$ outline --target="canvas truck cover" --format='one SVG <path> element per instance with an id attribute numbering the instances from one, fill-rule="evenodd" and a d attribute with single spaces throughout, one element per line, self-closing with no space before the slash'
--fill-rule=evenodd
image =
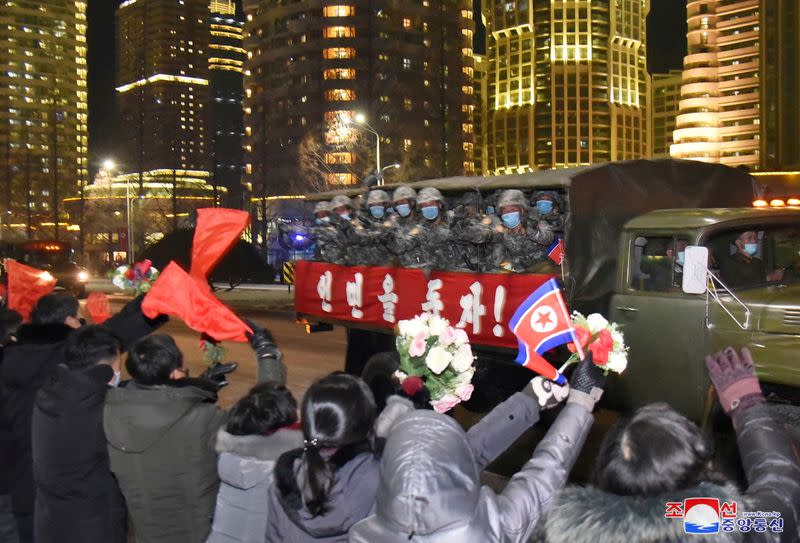
<path id="1" fill-rule="evenodd" d="M 635 217 L 657 209 L 731 207 L 751 207 L 754 196 L 754 182 L 746 169 L 699 162 L 666 159 L 652 161 L 642 160 L 610 163 L 573 171 L 567 192 L 569 211 L 565 228 L 566 258 L 569 266 L 568 293 L 570 306 L 587 311 L 605 311 L 615 283 L 619 250 L 618 243 L 624 224 Z"/>

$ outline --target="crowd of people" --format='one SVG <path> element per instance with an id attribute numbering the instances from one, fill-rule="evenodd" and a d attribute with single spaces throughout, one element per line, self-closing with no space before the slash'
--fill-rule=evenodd
<path id="1" fill-rule="evenodd" d="M 715 469 L 712 442 L 697 426 L 665 404 L 647 405 L 616 424 L 603 440 L 590 486 L 567 486 L 567 480 L 592 426 L 594 409 L 605 388 L 605 374 L 588 357 L 574 369 L 568 384 L 559 385 L 537 376 L 465 432 L 453 418 L 430 410 L 421 389 L 409 398 L 392 378 L 392 355 L 383 353 L 365 369 L 364 377 L 337 372 L 315 381 L 299 403 L 286 386 L 284 356 L 268 330 L 248 321 L 258 383 L 227 412 L 216 405 L 217 393 L 234 365 L 214 364 L 199 377 L 191 377 L 175 340 L 156 331 L 165 320 L 145 318 L 139 297 L 101 326 L 81 323 L 77 300 L 61 293 L 40 298 L 27 325 L 10 312 L 3 313 L 0 378 L 0 540 L 4 543 L 123 543 L 130 539 L 138 543 L 323 542 L 635 542 L 662 543 L 686 541 L 682 522 L 664 515 L 666 504 L 694 496 L 737 502 L 739 511 L 769 511 L 781 515 L 781 529 L 728 532 L 708 541 L 798 542 L 800 506 L 800 463 L 782 424 L 770 415 L 749 351 L 728 349 L 704 360 L 722 409 L 732 418 L 747 484 L 741 489 Z M 480 484 L 480 473 L 550 409 L 560 411 L 523 467 L 498 493 Z M 123 353 L 130 380 L 121 380 Z"/>
<path id="2" fill-rule="evenodd" d="M 409 186 L 400 186 L 390 195 L 384 190 L 374 189 L 356 199 L 337 194 L 331 201 L 318 202 L 314 209 L 315 226 L 312 233 L 317 245 L 316 257 L 320 261 L 344 265 L 397 265 L 405 267 L 460 271 L 490 272 L 503 270 L 520 272 L 533 271 L 548 263 L 547 254 L 554 241 L 563 235 L 564 217 L 561 207 L 561 196 L 555 191 L 535 191 L 529 196 L 519 190 L 506 190 L 482 199 L 478 192 L 466 193 L 449 209 L 448 202 L 438 189 L 429 187 L 417 192 Z M 291 236 L 294 231 L 285 228 L 284 235 Z"/>

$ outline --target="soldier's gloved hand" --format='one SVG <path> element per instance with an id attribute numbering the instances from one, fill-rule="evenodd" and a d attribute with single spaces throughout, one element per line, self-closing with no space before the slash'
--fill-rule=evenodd
<path id="1" fill-rule="evenodd" d="M 721 406 L 726 414 L 743 411 L 752 406 L 765 403 L 765 399 L 757 377 L 755 373 L 755 366 L 749 349 L 741 348 L 741 357 L 732 347 L 728 347 L 724 351 L 705 357 L 705 363 L 711 380 L 717 392 Z"/>
<path id="2" fill-rule="evenodd" d="M 252 331 L 252 333 L 246 333 L 249 342 L 258 359 L 267 358 L 272 358 L 280 361 L 282 358 L 282 352 L 278 347 L 270 331 L 265 328 L 258 325 L 251 320 L 245 319 L 245 322 Z"/>
<path id="3" fill-rule="evenodd" d="M 591 412 L 596 404 L 601 398 L 606 382 L 604 371 L 593 363 L 592 352 L 587 352 L 583 361 L 579 362 L 570 379 L 570 384 L 571 390 L 568 402 L 581 404 Z"/>
<path id="4" fill-rule="evenodd" d="M 569 384 L 560 385 L 541 376 L 536 376 L 525 387 L 522 392 L 536 400 L 541 411 L 552 408 L 559 404 L 569 396 L 570 390 Z"/>

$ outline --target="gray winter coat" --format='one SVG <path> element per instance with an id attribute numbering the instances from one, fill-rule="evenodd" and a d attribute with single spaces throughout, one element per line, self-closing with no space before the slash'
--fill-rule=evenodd
<path id="1" fill-rule="evenodd" d="M 219 454 L 218 470 L 221 483 L 217 499 L 213 525 L 207 543 L 264 543 L 267 521 L 267 509 L 268 491 L 273 479 L 274 464 L 280 455 L 288 451 L 302 446 L 303 440 L 301 431 L 294 429 L 285 429 L 268 436 L 235 436 L 220 428 L 217 438 L 216 450 Z"/>
<path id="2" fill-rule="evenodd" d="M 511 479 L 503 492 L 499 495 L 480 485 L 479 476 L 482 465 L 503 443 L 501 417 L 491 419 L 470 439 L 452 419 L 432 412 L 417 411 L 399 421 L 395 426 L 386 444 L 374 514 L 352 528 L 349 539 L 351 543 L 452 542 L 525 542 L 530 535 L 539 517 L 548 506 L 555 492 L 563 486 L 591 426 L 592 416 L 581 404 L 568 402 L 523 469 Z M 489 455 L 475 454 L 481 443 L 493 449 Z M 516 427 L 519 421 L 506 417 L 504 423 Z"/>
<path id="3" fill-rule="evenodd" d="M 771 416 L 766 406 L 754 406 L 740 413 L 734 412 L 734 421 L 740 453 L 748 484 L 746 492 L 741 493 L 731 486 L 702 483 L 697 487 L 659 496 L 647 497 L 617 496 L 596 488 L 568 487 L 557 496 L 547 518 L 543 520 L 534 541 L 538 543 L 678 543 L 686 541 L 702 543 L 725 543 L 739 541 L 750 543 L 792 543 L 800 541 L 798 517 L 800 509 L 800 465 L 788 437 L 778 421 Z M 739 518 L 744 511 L 780 512 L 784 521 L 783 534 L 762 533 L 697 535 L 686 536 L 681 518 L 664 518 L 666 502 L 679 502 L 692 497 L 706 497 L 719 498 L 720 502 L 736 500 Z"/>
<path id="4" fill-rule="evenodd" d="M 110 465 L 126 501 L 136 543 L 200 543 L 205 541 L 210 529 L 219 482 L 217 471 L 217 454 L 214 448 L 217 432 L 226 420 L 226 413 L 213 404 L 217 394 L 192 385 L 192 379 L 184 379 L 167 386 L 145 386 L 132 382 L 123 388 L 112 389 L 107 393 L 103 425 L 109 448 Z"/>

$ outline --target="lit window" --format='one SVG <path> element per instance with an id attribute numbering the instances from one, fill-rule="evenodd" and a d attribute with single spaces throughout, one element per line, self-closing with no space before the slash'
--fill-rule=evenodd
<path id="1" fill-rule="evenodd" d="M 325 162 L 328 164 L 352 164 L 354 160 L 353 154 L 348 152 L 336 152 L 332 153 L 325 153 Z"/>
<path id="2" fill-rule="evenodd" d="M 355 7 L 347 5 L 336 5 L 332 6 L 327 6 L 323 8 L 323 13 L 324 17 L 342 17 L 351 16 L 355 15 Z"/>
<path id="3" fill-rule="evenodd" d="M 351 185 L 356 183 L 356 179 L 353 174 L 341 173 L 329 173 L 325 175 L 328 185 Z"/>
<path id="4" fill-rule="evenodd" d="M 469 134 L 473 133 L 473 125 L 470 123 L 463 123 L 462 128 L 463 132 Z"/>
<path id="5" fill-rule="evenodd" d="M 356 74 L 356 70 L 352 69 L 342 69 L 339 68 L 335 69 L 326 69 L 324 72 L 324 80 L 343 79 L 348 80 L 355 79 Z"/>
<path id="6" fill-rule="evenodd" d="M 356 99 L 356 94 L 354 90 L 348 89 L 330 89 L 325 92 L 325 96 L 326 100 L 331 101 L 351 101 Z"/>
<path id="7" fill-rule="evenodd" d="M 413 108 L 413 101 L 409 98 L 405 98 L 404 101 L 404 109 L 410 112 Z"/>
<path id="8" fill-rule="evenodd" d="M 356 36 L 356 32 L 354 27 L 346 26 L 335 26 L 331 27 L 324 27 L 323 34 L 325 38 L 352 38 Z"/>
<path id="9" fill-rule="evenodd" d="M 412 140 L 410 139 L 404 139 L 403 142 L 403 150 L 408 152 L 412 145 Z"/>
<path id="10" fill-rule="evenodd" d="M 356 53 L 354 48 L 334 47 L 336 48 L 327 48 L 323 50 L 323 58 L 328 59 L 347 59 L 354 58 Z"/>
<path id="11" fill-rule="evenodd" d="M 404 58 L 403 61 L 403 68 L 406 70 L 410 70 L 412 65 L 411 59 L 409 58 Z"/>
<path id="12" fill-rule="evenodd" d="M 404 18 L 403 21 L 403 28 L 406 29 L 410 29 L 411 27 L 411 19 L 409 18 Z"/>

